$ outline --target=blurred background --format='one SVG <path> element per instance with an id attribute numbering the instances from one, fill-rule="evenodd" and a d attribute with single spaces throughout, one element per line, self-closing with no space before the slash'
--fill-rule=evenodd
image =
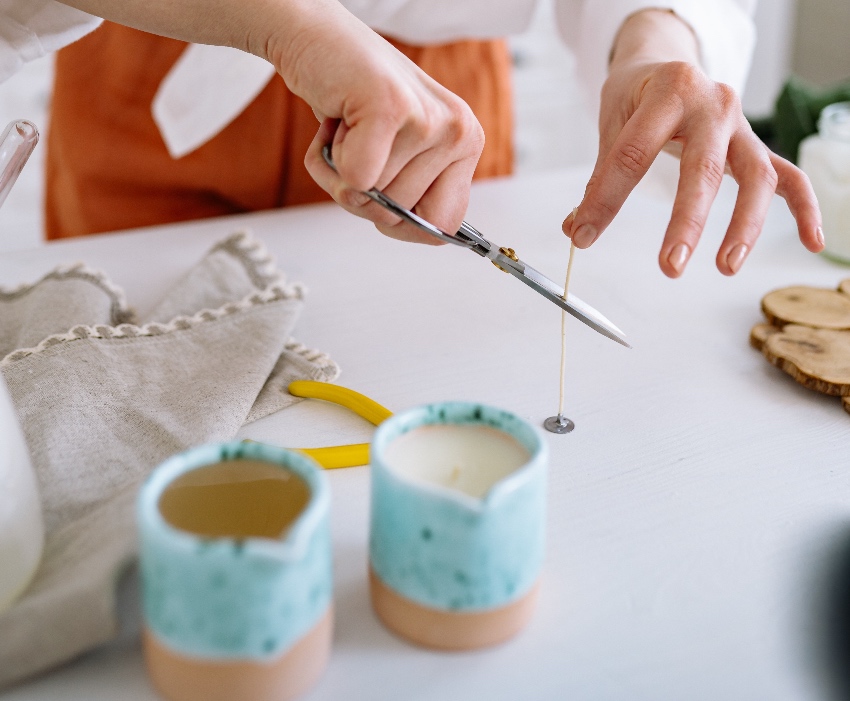
<path id="1" fill-rule="evenodd" d="M 543 0 L 529 31 L 512 39 L 515 69 L 515 88 L 517 171 L 521 173 L 594 162 L 595 154 L 595 127 L 587 115 L 575 77 L 572 59 L 558 38 L 550 20 L 550 0 Z M 759 41 L 750 78 L 742 101 L 748 116 L 765 116 L 772 112 L 774 102 L 786 78 L 792 73 L 821 86 L 850 78 L 850 46 L 846 33 L 850 23 L 850 2 L 846 0 L 760 0 L 756 18 Z M 41 210 L 44 144 L 38 147 L 29 164 L 0 212 L 0 251 L 31 247 L 41 242 L 42 220 Z M 47 124 L 52 64 L 50 57 L 32 63 L 0 87 L 0 126 L 21 117 L 34 121 L 44 133 Z"/>

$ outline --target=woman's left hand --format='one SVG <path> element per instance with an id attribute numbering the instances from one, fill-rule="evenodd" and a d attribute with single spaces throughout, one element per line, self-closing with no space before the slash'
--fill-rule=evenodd
<path id="1" fill-rule="evenodd" d="M 681 275 L 701 235 L 725 172 L 729 172 L 739 185 L 737 201 L 725 236 L 717 256 L 717 267 L 725 276 L 737 273 L 759 236 L 774 192 L 785 198 L 797 224 L 800 240 L 813 253 L 823 249 L 820 210 L 807 176 L 792 164 L 772 152 L 756 137 L 744 116 L 738 96 L 731 87 L 711 80 L 698 66 L 697 44 L 689 27 L 671 13 L 650 9 L 627 20 L 618 38 L 607 79 L 601 95 L 599 156 L 580 207 L 564 221 L 563 230 L 580 249 L 590 246 L 607 227 L 662 149 L 677 153 L 681 157 L 680 180 L 672 213 L 658 260 L 663 273 L 674 278 Z M 668 60 L 676 56 L 687 60 Z"/>

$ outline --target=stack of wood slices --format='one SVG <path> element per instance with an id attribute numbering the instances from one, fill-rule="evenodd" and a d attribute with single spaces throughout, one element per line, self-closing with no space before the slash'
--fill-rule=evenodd
<path id="1" fill-rule="evenodd" d="M 751 331 L 750 341 L 770 362 L 783 370 L 805 387 L 829 395 L 841 397 L 845 411 L 850 412 L 850 278 L 839 284 L 838 291 L 804 286 L 788 287 L 771 292 L 762 299 L 762 309 L 768 323 L 757 324 Z"/>

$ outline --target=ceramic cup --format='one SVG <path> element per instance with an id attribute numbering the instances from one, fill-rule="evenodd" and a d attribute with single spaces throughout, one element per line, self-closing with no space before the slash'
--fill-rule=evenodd
<path id="1" fill-rule="evenodd" d="M 256 443 L 233 442 L 199 447 L 170 458 L 153 472 L 140 491 L 137 513 L 141 544 L 140 555 L 144 617 L 143 645 L 150 677 L 161 695 L 172 701 L 287 701 L 311 687 L 322 673 L 329 656 L 332 633 L 332 573 L 329 522 L 329 492 L 324 474 L 310 458 L 298 453 Z M 245 535 L 259 527 L 280 528 L 277 520 L 284 511 L 294 517 L 280 535 Z M 230 482 L 260 462 L 258 478 L 240 484 L 239 493 L 230 492 Z M 205 523 L 211 514 L 221 514 L 217 532 Z M 280 504 L 269 496 L 271 487 L 280 491 Z"/>
<path id="2" fill-rule="evenodd" d="M 437 649 L 460 650 L 489 646 L 507 640 L 522 629 L 533 613 L 544 551 L 548 448 L 539 430 L 509 412 L 479 404 L 454 402 L 428 405 L 395 415 L 379 426 L 371 446 L 372 487 L 370 537 L 370 590 L 373 607 L 381 621 L 391 630 L 416 644 Z"/>

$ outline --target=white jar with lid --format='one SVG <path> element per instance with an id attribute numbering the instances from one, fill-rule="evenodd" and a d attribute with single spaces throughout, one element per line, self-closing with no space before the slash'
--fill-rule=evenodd
<path id="1" fill-rule="evenodd" d="M 850 264 L 850 101 L 827 106 L 821 113 L 819 121 L 819 133 L 804 140 L 800 146 L 799 165 L 810 179 L 822 211 L 825 242 L 824 255 L 844 264 Z"/>
<path id="2" fill-rule="evenodd" d="M 44 542 L 44 529 L 41 506 L 36 479 L 29 453 L 18 418 L 0 373 L 0 612 L 8 607 L 24 590 L 34 574 L 40 561 Z"/>

